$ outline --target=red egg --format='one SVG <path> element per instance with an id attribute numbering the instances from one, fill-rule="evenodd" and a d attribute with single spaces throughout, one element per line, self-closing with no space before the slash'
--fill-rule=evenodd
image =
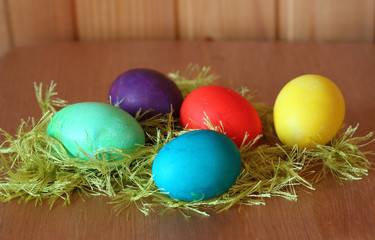
<path id="1" fill-rule="evenodd" d="M 262 126 L 260 118 L 253 106 L 242 96 L 238 93 L 228 88 L 214 85 L 210 85 L 199 88 L 190 93 L 185 99 L 181 107 L 180 114 L 180 119 L 182 126 L 191 129 L 206 129 L 210 128 L 205 123 L 205 118 L 207 117 L 214 127 L 224 128 L 225 134 L 233 140 L 239 148 L 240 147 L 247 132 L 248 136 L 246 143 L 247 143 L 255 138 L 262 133 Z"/>

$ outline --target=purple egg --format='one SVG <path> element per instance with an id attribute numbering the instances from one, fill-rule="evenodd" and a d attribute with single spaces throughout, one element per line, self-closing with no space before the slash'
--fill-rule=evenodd
<path id="1" fill-rule="evenodd" d="M 173 116 L 178 118 L 183 98 L 182 93 L 175 83 L 162 73 L 151 69 L 143 69 L 132 69 L 125 72 L 116 78 L 110 89 L 109 96 L 112 105 L 117 105 L 122 109 L 134 116 L 140 108 L 143 112 L 150 109 L 154 110 L 146 116 L 150 117 L 160 113 L 164 114 L 170 112 L 172 107 L 174 111 Z"/>

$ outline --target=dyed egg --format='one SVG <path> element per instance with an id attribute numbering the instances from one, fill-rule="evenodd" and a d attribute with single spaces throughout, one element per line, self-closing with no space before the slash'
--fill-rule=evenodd
<path id="1" fill-rule="evenodd" d="M 157 187 L 170 196 L 177 199 L 185 201 L 195 201 L 211 199 L 220 196 L 234 184 L 241 170 L 241 156 L 239 150 L 232 140 L 223 134 L 212 130 L 198 130 L 181 135 L 167 144 L 160 150 L 155 159 L 152 168 L 153 179 Z"/>
<path id="2" fill-rule="evenodd" d="M 143 130 L 136 120 L 129 114 L 122 110 L 109 104 L 94 102 L 84 102 L 67 106 L 56 113 L 52 118 L 47 129 L 47 134 L 59 140 L 63 145 L 71 156 L 85 159 L 89 159 L 78 149 L 80 148 L 89 155 L 93 157 L 96 151 L 105 148 L 111 148 L 122 149 L 126 154 L 131 152 L 140 145 L 145 144 L 145 138 Z M 106 157 L 113 157 L 110 154 Z"/>
<path id="3" fill-rule="evenodd" d="M 288 145 L 292 145 L 297 144 L 301 147 L 311 147 L 315 144 L 326 144 L 334 137 L 339 130 L 343 122 L 345 113 L 345 104 L 343 96 L 341 92 L 335 84 L 327 78 L 319 75 L 310 74 L 300 76 L 294 79 L 285 85 L 278 95 L 274 107 L 274 124 L 276 132 L 281 142 Z"/>
<path id="4" fill-rule="evenodd" d="M 183 102 L 180 113 L 180 119 L 182 126 L 191 129 L 205 129 L 209 128 L 204 124 L 206 114 L 214 127 L 222 125 L 227 136 L 231 138 L 235 142 L 238 147 L 240 147 L 247 132 L 249 135 L 247 143 L 262 133 L 262 125 L 258 114 L 251 104 L 242 96 L 236 92 L 226 87 L 212 85 L 199 88 L 190 93 Z"/>
<path id="5" fill-rule="evenodd" d="M 122 109 L 134 116 L 140 108 L 144 111 L 152 109 L 153 111 L 147 116 L 152 116 L 161 113 L 161 114 L 170 113 L 172 107 L 174 111 L 174 116 L 178 117 L 183 98 L 182 93 L 175 83 L 163 74 L 157 71 L 149 69 L 132 69 L 125 72 L 116 78 L 111 87 L 109 94 L 110 102 L 114 105 L 118 105 Z"/>

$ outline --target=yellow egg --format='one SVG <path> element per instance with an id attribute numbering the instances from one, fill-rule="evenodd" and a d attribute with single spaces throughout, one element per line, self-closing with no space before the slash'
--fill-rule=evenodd
<path id="1" fill-rule="evenodd" d="M 338 132 L 343 122 L 345 114 L 345 104 L 343 96 L 338 87 L 329 79 L 319 75 L 309 74 L 297 77 L 285 85 L 278 95 L 274 107 L 274 124 L 276 132 L 281 142 L 287 145 L 292 145 L 296 144 L 300 147 L 305 147 L 310 148 L 317 144 L 327 144 Z"/>

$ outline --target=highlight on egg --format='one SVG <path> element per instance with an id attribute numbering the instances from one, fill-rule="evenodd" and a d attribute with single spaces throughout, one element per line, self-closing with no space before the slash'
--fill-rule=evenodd
<path id="1" fill-rule="evenodd" d="M 152 168 L 153 179 L 157 187 L 163 192 L 173 198 L 185 201 L 200 201 L 218 197 L 228 190 L 236 181 L 241 169 L 241 156 L 239 150 L 233 141 L 222 133 L 210 130 L 198 130 L 186 133 L 174 139 L 165 145 L 158 153 L 154 160 Z"/>
<path id="2" fill-rule="evenodd" d="M 175 83 L 165 75 L 155 70 L 144 68 L 136 68 L 127 71 L 118 76 L 111 85 L 109 93 L 109 99 L 112 104 L 117 106 L 134 116 L 141 109 L 143 113 L 148 110 L 152 111 L 146 115 L 150 117 L 159 114 L 163 114 L 170 113 L 173 108 L 173 116 L 178 117 L 183 98 L 181 91 Z"/>
<path id="3" fill-rule="evenodd" d="M 329 79 L 323 76 L 312 74 L 300 76 L 292 80 L 285 85 L 277 96 L 274 107 L 274 125 L 277 135 L 281 142 L 287 145 L 297 145 L 301 147 L 313 148 L 315 144 L 327 144 L 337 133 L 341 127 L 345 116 L 345 105 L 344 98 L 339 88 Z"/>
<path id="4" fill-rule="evenodd" d="M 207 117 L 212 125 L 215 127 L 224 128 L 225 134 L 235 142 L 239 148 L 242 144 L 246 135 L 248 135 L 245 144 L 246 144 L 255 139 L 262 134 L 262 125 L 260 117 L 250 102 L 238 93 L 226 87 L 214 85 L 207 86 L 201 87 L 193 91 L 187 96 L 182 104 L 180 114 L 180 119 L 182 126 L 191 129 L 208 129 L 209 127 L 205 124 Z"/>
<path id="5" fill-rule="evenodd" d="M 94 102 L 83 102 L 70 105 L 65 107 L 56 113 L 52 118 L 47 128 L 47 135 L 55 138 L 61 142 L 71 157 L 90 160 L 82 151 L 88 154 L 91 158 L 95 158 L 95 153 L 101 150 L 110 148 L 119 149 L 126 153 L 131 153 L 141 145 L 145 145 L 145 136 L 142 128 L 136 120 L 128 113 L 120 109 L 109 104 Z M 111 158 L 113 160 L 118 154 L 105 152 L 107 159 Z"/>

